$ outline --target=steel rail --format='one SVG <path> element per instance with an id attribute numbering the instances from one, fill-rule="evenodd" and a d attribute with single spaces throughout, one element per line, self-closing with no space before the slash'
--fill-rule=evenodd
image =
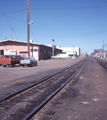
<path id="1" fill-rule="evenodd" d="M 39 85 L 38 84 L 43 82 L 56 75 L 57 75 L 62 72 L 70 68 L 71 67 L 72 67 L 77 64 L 81 62 L 82 60 L 80 62 L 76 63 L 73 65 L 62 70 L 54 74 L 43 79 L 37 82 L 35 82 L 35 83 L 28 86 L 22 89 L 20 89 L 20 90 L 6 96 L 0 99 L 0 103 L 1 103 L 11 98 L 16 95 L 18 95 L 18 94 L 23 92 L 35 86 L 35 85 Z"/>
<path id="2" fill-rule="evenodd" d="M 62 87 L 60 87 L 53 93 L 45 100 L 37 107 L 35 108 L 37 109 L 35 109 L 22 120 L 29 120 L 37 113 L 51 100 L 65 85 L 78 73 L 83 66 L 84 66 L 85 62 L 81 65 L 81 66 L 69 79 L 62 85 L 60 86 Z"/>

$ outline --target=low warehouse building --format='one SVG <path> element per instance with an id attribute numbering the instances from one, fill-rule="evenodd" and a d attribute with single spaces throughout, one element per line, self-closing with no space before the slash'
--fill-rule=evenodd
<path id="1" fill-rule="evenodd" d="M 0 55 L 20 55 L 24 57 L 27 57 L 28 55 L 28 44 L 27 42 L 12 40 L 8 39 L 10 40 L 6 40 L 0 41 Z M 30 45 L 30 56 L 34 57 L 36 60 L 41 60 L 50 59 L 52 55 L 52 47 L 45 45 L 33 43 L 29 43 Z M 62 53 L 62 50 L 57 48 L 54 49 L 54 54 L 61 53 Z"/>
<path id="2" fill-rule="evenodd" d="M 79 47 L 61 47 L 60 50 L 61 48 L 63 52 L 72 52 L 72 55 L 80 56 L 81 55 L 81 51 Z"/>

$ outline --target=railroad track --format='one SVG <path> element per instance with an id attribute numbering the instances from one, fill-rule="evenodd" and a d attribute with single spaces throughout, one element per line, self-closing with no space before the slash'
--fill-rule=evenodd
<path id="1" fill-rule="evenodd" d="M 4 111 L 4 113 L 5 114 L 0 114 L 0 118 L 4 119 L 4 118 L 8 120 L 8 119 L 15 120 L 13 119 L 19 120 L 23 119 L 24 120 L 28 120 L 34 116 L 44 105 L 48 103 L 48 101 L 52 99 L 69 81 L 74 77 L 83 66 L 86 60 L 83 60 L 78 63 L 63 70 L 55 74 L 41 80 L 31 85 L 16 92 L 4 97 L 0 99 L 0 107 L 1 113 Z M 9 112 L 7 116 L 6 113 L 6 112 Z M 16 111 L 15 113 L 12 111 Z"/>

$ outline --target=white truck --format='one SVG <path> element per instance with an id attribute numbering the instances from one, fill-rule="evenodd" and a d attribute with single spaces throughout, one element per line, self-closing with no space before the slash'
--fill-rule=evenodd
<path id="1" fill-rule="evenodd" d="M 64 52 L 60 54 L 54 55 L 56 56 L 51 56 L 52 59 L 60 58 L 58 59 L 65 58 L 77 58 L 77 53 L 74 51 L 66 51 L 68 52 Z"/>
<path id="2" fill-rule="evenodd" d="M 34 57 L 27 57 L 23 60 L 20 60 L 20 65 L 24 67 L 24 66 L 28 65 L 26 66 L 32 66 L 37 65 L 37 60 L 34 59 Z"/>
<path id="3" fill-rule="evenodd" d="M 51 56 L 52 59 L 57 59 L 57 58 L 61 59 L 65 58 L 69 58 L 69 55 L 67 54 L 57 54 L 59 55 Z"/>

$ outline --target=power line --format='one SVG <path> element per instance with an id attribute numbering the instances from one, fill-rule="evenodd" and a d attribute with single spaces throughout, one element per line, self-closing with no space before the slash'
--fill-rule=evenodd
<path id="1" fill-rule="evenodd" d="M 92 8 L 107 8 L 107 6 L 91 6 L 87 7 L 71 7 L 59 8 L 31 8 L 31 10 L 35 9 L 39 10 L 37 9 L 79 9 Z"/>
<path id="2" fill-rule="evenodd" d="M 7 12 L 0 14 L 1 15 L 13 13 L 24 11 L 27 9 L 22 9 L 20 10 L 19 10 Z"/>
<path id="3" fill-rule="evenodd" d="M 30 8 L 30 10 L 37 9 L 42 9 L 40 10 L 45 9 L 79 9 L 92 8 L 107 8 L 107 6 L 87 6 L 89 7 L 85 6 L 87 7 L 71 7 L 59 8 Z M 23 9 L 19 10 L 13 11 L 2 13 L 0 13 L 0 15 L 3 15 L 13 13 L 19 12 L 27 10 L 28 9 Z"/>
<path id="4" fill-rule="evenodd" d="M 64 10 L 69 9 L 79 9 L 92 8 L 107 8 L 107 6 L 91 6 L 87 7 L 73 7 L 59 8 L 30 8 L 30 10 L 41 10 L 44 9 L 42 10 L 49 9 L 66 9 Z M 0 15 L 13 19 L 25 22 L 25 21 L 15 18 L 5 15 L 6 14 L 14 13 L 24 11 L 28 9 L 22 9 L 20 10 L 13 11 L 2 13 Z"/>
<path id="5" fill-rule="evenodd" d="M 5 15 L 2 14 L 2 16 L 7 17 L 11 19 L 18 20 L 19 21 L 26 22 L 26 21 L 15 18 Z"/>
<path id="6" fill-rule="evenodd" d="M 42 35 L 37 35 L 35 36 L 46 37 L 77 37 L 86 36 L 90 36 L 100 34 L 107 33 L 107 31 L 102 31 L 98 32 L 88 33 L 81 34 L 73 35 L 59 36 L 54 36 Z"/>

